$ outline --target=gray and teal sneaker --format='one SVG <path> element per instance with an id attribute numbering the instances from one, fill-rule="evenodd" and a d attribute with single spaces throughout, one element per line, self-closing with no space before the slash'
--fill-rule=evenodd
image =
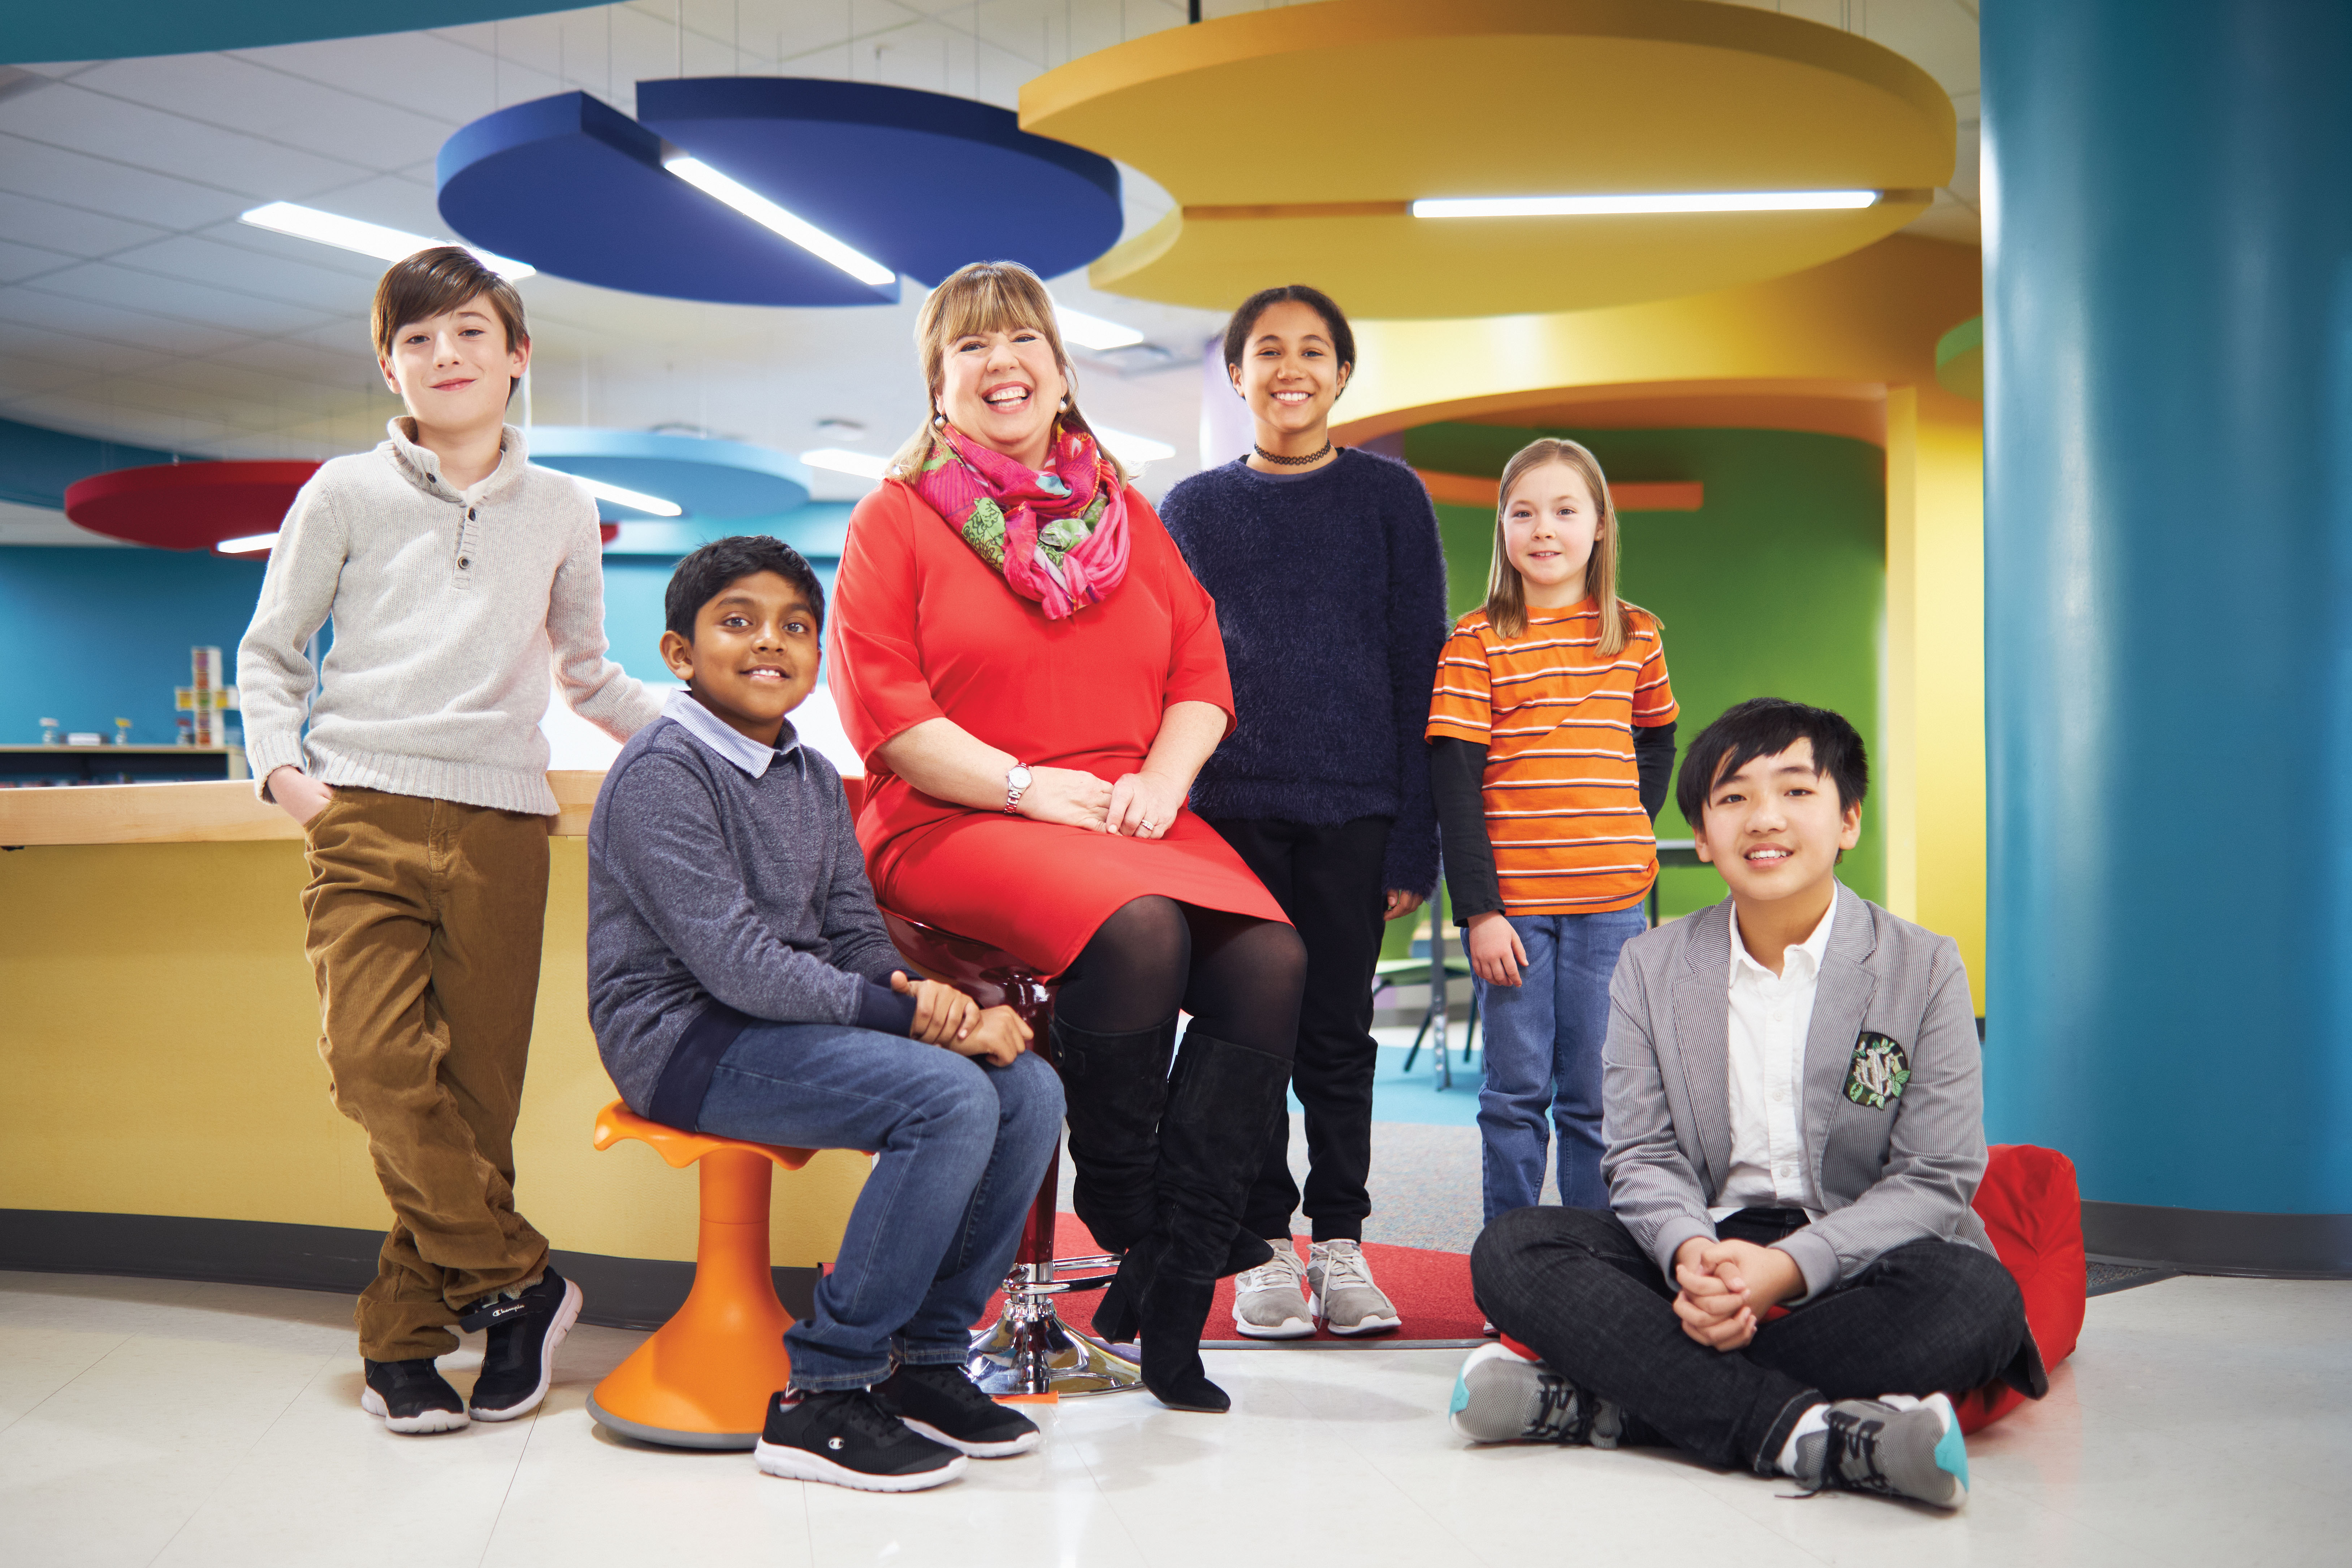
<path id="1" fill-rule="evenodd" d="M 1939 1393 L 1923 1399 L 1904 1396 L 1836 1401 L 1828 1407 L 1826 1430 L 1799 1438 L 1796 1477 L 1809 1493 L 1834 1489 L 1894 1497 L 1955 1511 L 1967 1501 L 1969 1479 L 1965 1441 L 1948 1397 Z"/>
<path id="2" fill-rule="evenodd" d="M 1458 1435 L 1477 1443 L 1519 1442 L 1617 1448 L 1622 1430 L 1622 1416 L 1618 1406 L 1597 1398 L 1537 1362 L 1496 1343 L 1474 1349 L 1460 1369 L 1449 1408 L 1449 1424 Z"/>

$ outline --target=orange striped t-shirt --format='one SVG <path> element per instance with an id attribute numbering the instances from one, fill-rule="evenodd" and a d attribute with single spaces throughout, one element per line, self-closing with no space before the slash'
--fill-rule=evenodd
<path id="1" fill-rule="evenodd" d="M 1426 739 L 1455 738 L 1489 747 L 1483 789 L 1486 822 L 1506 912 L 1514 915 L 1582 914 L 1629 908 L 1644 898 L 1656 873 L 1655 840 L 1639 797 L 1633 730 L 1671 723 L 1677 715 L 1654 617 L 1628 607 L 1626 645 L 1613 660 L 1598 653 L 1600 613 L 1590 597 L 1568 609 L 1530 611 L 1526 635 L 1506 643 L 1491 626 L 1483 607 L 1462 617 L 1444 650 L 1437 670 Z"/>

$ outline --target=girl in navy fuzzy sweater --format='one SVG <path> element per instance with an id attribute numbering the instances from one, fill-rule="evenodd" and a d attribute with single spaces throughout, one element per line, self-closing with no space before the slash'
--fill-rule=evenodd
<path id="1" fill-rule="evenodd" d="M 1423 734 L 1436 661 L 1448 632 L 1444 562 L 1433 507 L 1416 476 L 1401 463 L 1330 444 L 1328 417 L 1354 365 L 1353 336 L 1339 308 L 1318 290 L 1295 285 L 1254 295 L 1231 319 L 1223 346 L 1229 373 L 1256 425 L 1253 456 L 1185 479 L 1167 495 L 1160 516 L 1196 575 L 1216 600 L 1239 725 L 1198 774 L 1191 807 L 1228 840 L 1282 905 L 1307 946 L 1308 968 L 1292 1082 L 1304 1112 L 1310 1168 L 1303 1205 L 1313 1229 L 1309 1260 L 1301 1262 L 1290 1235 L 1301 1195 L 1288 1170 L 1286 1118 L 1268 1130 L 1263 1166 L 1243 1207 L 1243 1224 L 1275 1246 L 1276 1259 L 1237 1281 L 1235 1326 L 1251 1337 L 1303 1337 L 1320 1321 L 1335 1333 L 1381 1333 L 1401 1322 L 1362 1260 L 1376 1047 L 1370 1034 L 1372 982 L 1385 922 L 1412 915 L 1435 884 L 1438 839 Z"/>

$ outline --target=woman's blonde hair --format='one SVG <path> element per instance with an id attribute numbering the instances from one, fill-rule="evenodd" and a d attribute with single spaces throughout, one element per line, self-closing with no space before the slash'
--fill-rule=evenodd
<path id="1" fill-rule="evenodd" d="M 1078 407 L 1075 371 L 1060 333 L 1050 295 L 1038 276 L 1017 261 L 975 262 L 958 269 L 929 293 L 919 315 L 913 335 L 926 389 L 926 415 L 923 424 L 889 461 L 887 476 L 911 483 L 930 457 L 945 418 L 940 407 L 944 356 L 949 347 L 963 337 L 1027 328 L 1040 332 L 1050 345 L 1068 389 L 1067 401 L 1056 416 L 1062 428 L 1095 434 Z M 1101 451 L 1123 483 L 1130 475 L 1105 445 Z"/>
<path id="2" fill-rule="evenodd" d="M 1506 465 L 1498 487 L 1496 529 L 1486 604 L 1486 617 L 1499 636 L 1511 640 L 1525 635 L 1528 628 L 1523 577 L 1508 558 L 1505 520 L 1515 485 L 1528 473 L 1546 465 L 1563 464 L 1582 476 L 1600 510 L 1591 552 L 1585 571 L 1584 594 L 1595 600 L 1600 620 L 1599 653 L 1612 657 L 1623 650 L 1631 626 L 1627 611 L 1638 611 L 1656 625 L 1655 615 L 1617 597 L 1620 527 L 1599 459 L 1579 443 L 1562 438 L 1539 438 L 1519 450 Z"/>

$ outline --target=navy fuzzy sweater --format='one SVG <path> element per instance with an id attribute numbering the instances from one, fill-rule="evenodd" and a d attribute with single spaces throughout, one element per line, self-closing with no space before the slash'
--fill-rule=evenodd
<path id="1" fill-rule="evenodd" d="M 1191 805 L 1205 819 L 1269 819 L 1325 827 L 1375 814 L 1393 818 L 1383 886 L 1426 894 L 1437 880 L 1438 839 L 1424 734 L 1436 662 L 1449 632 L 1444 559 L 1433 504 L 1417 476 L 1402 464 L 1356 449 L 1343 449 L 1332 464 L 1303 476 L 1264 476 L 1238 461 L 1184 479 L 1166 495 L 1160 515 L 1195 574 L 1214 598 L 1232 677 L 1238 727 L 1201 769 Z"/>

